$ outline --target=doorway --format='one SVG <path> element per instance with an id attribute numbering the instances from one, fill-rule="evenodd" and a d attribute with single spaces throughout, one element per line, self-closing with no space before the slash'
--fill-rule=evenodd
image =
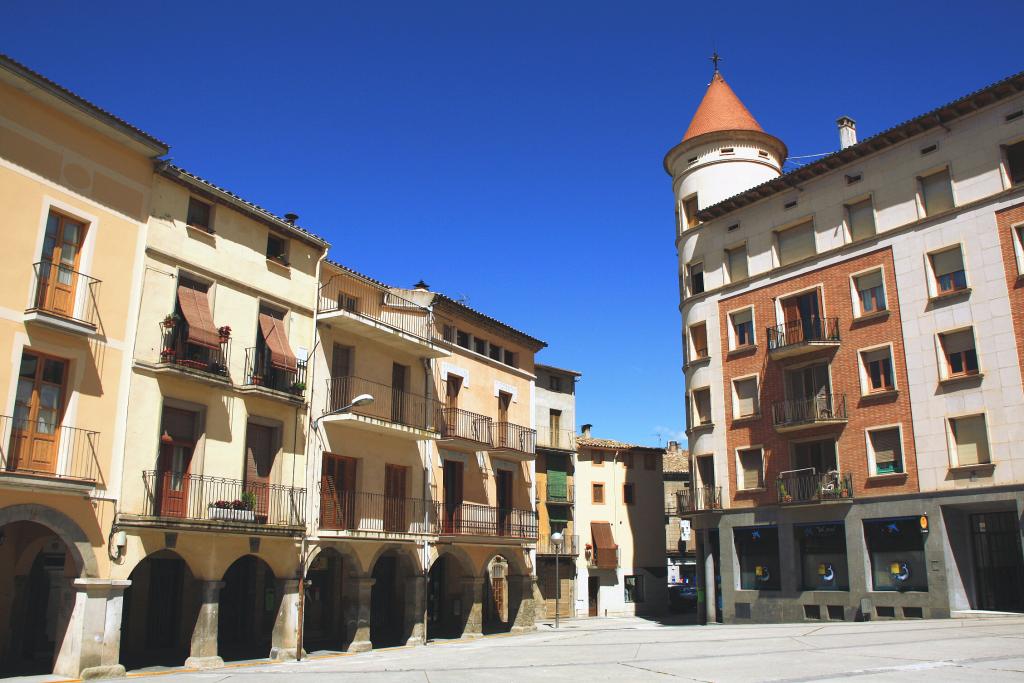
<path id="1" fill-rule="evenodd" d="M 443 532 L 450 534 L 461 532 L 463 493 L 463 463 L 457 460 L 444 460 L 443 471 L 444 509 Z"/>
<path id="2" fill-rule="evenodd" d="M 596 618 L 599 614 L 599 605 L 600 577 L 590 576 L 588 579 L 588 616 Z"/>
<path id="3" fill-rule="evenodd" d="M 512 532 L 511 525 L 511 512 L 513 496 L 513 477 L 512 472 L 502 469 L 497 469 L 495 473 L 497 528 L 497 535 L 506 536 Z"/>
<path id="4" fill-rule="evenodd" d="M 67 377 L 67 361 L 31 352 L 25 351 L 21 358 L 11 434 L 11 461 L 14 469 L 50 474 L 57 471 L 57 450 Z"/>
<path id="5" fill-rule="evenodd" d="M 371 589 L 371 601 L 370 616 L 371 620 L 370 639 L 374 648 L 391 647 L 405 644 L 402 640 L 403 627 L 404 589 L 398 583 L 398 558 L 393 554 L 385 554 L 377 560 L 372 573 L 374 583 Z"/>
<path id="6" fill-rule="evenodd" d="M 786 344 L 793 344 L 821 339 L 821 325 L 819 292 L 815 290 L 781 300 L 783 315 L 786 325 Z"/>
<path id="7" fill-rule="evenodd" d="M 407 415 L 408 408 L 406 396 L 407 387 L 408 367 L 397 363 L 393 363 L 392 376 L 391 399 L 391 421 L 398 424 L 410 424 Z"/>
<path id="8" fill-rule="evenodd" d="M 85 224 L 52 211 L 48 217 L 38 276 L 38 286 L 35 307 L 69 317 L 74 317 L 80 251 L 86 230 Z"/>
<path id="9" fill-rule="evenodd" d="M 328 529 L 348 530 L 357 528 L 355 483 L 356 477 L 356 460 L 324 451 L 323 456 L 320 502 L 321 526 Z"/>
<path id="10" fill-rule="evenodd" d="M 1024 612 L 1024 560 L 1016 515 L 1013 511 L 972 514 L 970 520 L 976 582 L 976 601 L 978 609 L 998 611 Z"/>
<path id="11" fill-rule="evenodd" d="M 383 513 L 384 530 L 390 532 L 405 532 L 409 530 L 411 520 L 407 519 L 406 501 L 407 479 L 408 467 L 390 464 L 385 464 L 384 515 Z"/>
<path id="12" fill-rule="evenodd" d="M 265 524 L 269 511 L 269 490 L 270 476 L 275 454 L 275 440 L 276 430 L 272 427 L 249 422 L 247 426 L 246 437 L 246 461 L 244 491 L 254 498 L 254 510 L 257 521 Z"/>
<path id="13" fill-rule="evenodd" d="M 163 410 L 162 431 L 158 469 L 158 482 L 160 489 L 157 514 L 161 516 L 180 517 L 189 517 L 189 499 L 190 467 L 196 441 L 196 428 L 198 421 L 198 414 L 194 412 L 165 406 Z M 196 515 L 205 515 L 206 510 L 197 510 Z"/>

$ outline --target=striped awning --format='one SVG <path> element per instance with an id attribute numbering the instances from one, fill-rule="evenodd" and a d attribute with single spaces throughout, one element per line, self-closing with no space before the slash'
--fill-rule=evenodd
<path id="1" fill-rule="evenodd" d="M 187 324 L 188 330 L 186 341 L 189 343 L 215 350 L 220 348 L 220 336 L 213 322 L 212 314 L 210 310 L 207 293 L 186 285 L 178 285 L 178 303 Z"/>
<path id="2" fill-rule="evenodd" d="M 259 313 L 259 325 L 270 354 L 270 362 L 273 367 L 290 372 L 296 371 L 297 367 L 296 359 L 291 349 L 284 331 L 283 321 L 265 313 Z"/>

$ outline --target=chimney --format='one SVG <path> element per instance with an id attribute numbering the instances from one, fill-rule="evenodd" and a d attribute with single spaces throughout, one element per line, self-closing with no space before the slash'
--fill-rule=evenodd
<path id="1" fill-rule="evenodd" d="M 429 285 L 422 279 L 413 286 L 416 291 L 429 291 Z"/>
<path id="2" fill-rule="evenodd" d="M 582 436 L 585 438 L 591 438 L 591 434 L 592 424 L 584 424 L 581 428 L 582 432 Z"/>
<path id="3" fill-rule="evenodd" d="M 856 128 L 855 122 L 851 117 L 843 116 L 836 121 L 839 130 L 840 142 L 840 148 L 845 149 L 857 143 Z"/>
<path id="4" fill-rule="evenodd" d="M 669 441 L 667 445 L 667 452 L 675 452 L 679 450 L 679 441 Z"/>
<path id="5" fill-rule="evenodd" d="M 299 217 L 296 213 L 286 213 L 284 215 L 284 219 L 287 223 L 294 226 Z"/>

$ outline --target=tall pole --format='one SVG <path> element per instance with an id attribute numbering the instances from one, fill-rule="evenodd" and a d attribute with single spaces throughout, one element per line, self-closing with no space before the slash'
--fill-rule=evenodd
<path id="1" fill-rule="evenodd" d="M 555 560 L 556 558 L 555 567 L 556 582 L 555 603 L 555 626 L 557 630 L 559 627 L 559 610 L 560 588 L 559 567 L 560 543 L 555 543 Z"/>

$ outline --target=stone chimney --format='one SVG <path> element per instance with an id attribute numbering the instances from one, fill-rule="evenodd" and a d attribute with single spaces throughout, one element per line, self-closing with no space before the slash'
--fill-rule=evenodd
<path id="1" fill-rule="evenodd" d="M 679 441 L 669 441 L 666 450 L 669 452 L 677 452 L 679 449 Z"/>
<path id="2" fill-rule="evenodd" d="M 425 281 L 421 279 L 414 286 L 415 291 L 429 291 L 429 286 Z"/>
<path id="3" fill-rule="evenodd" d="M 583 438 L 591 438 L 591 434 L 592 424 L 584 424 L 581 428 Z"/>
<path id="4" fill-rule="evenodd" d="M 845 149 L 857 143 L 856 128 L 855 122 L 851 117 L 843 116 L 836 121 L 838 127 L 840 139 L 840 148 Z"/>

